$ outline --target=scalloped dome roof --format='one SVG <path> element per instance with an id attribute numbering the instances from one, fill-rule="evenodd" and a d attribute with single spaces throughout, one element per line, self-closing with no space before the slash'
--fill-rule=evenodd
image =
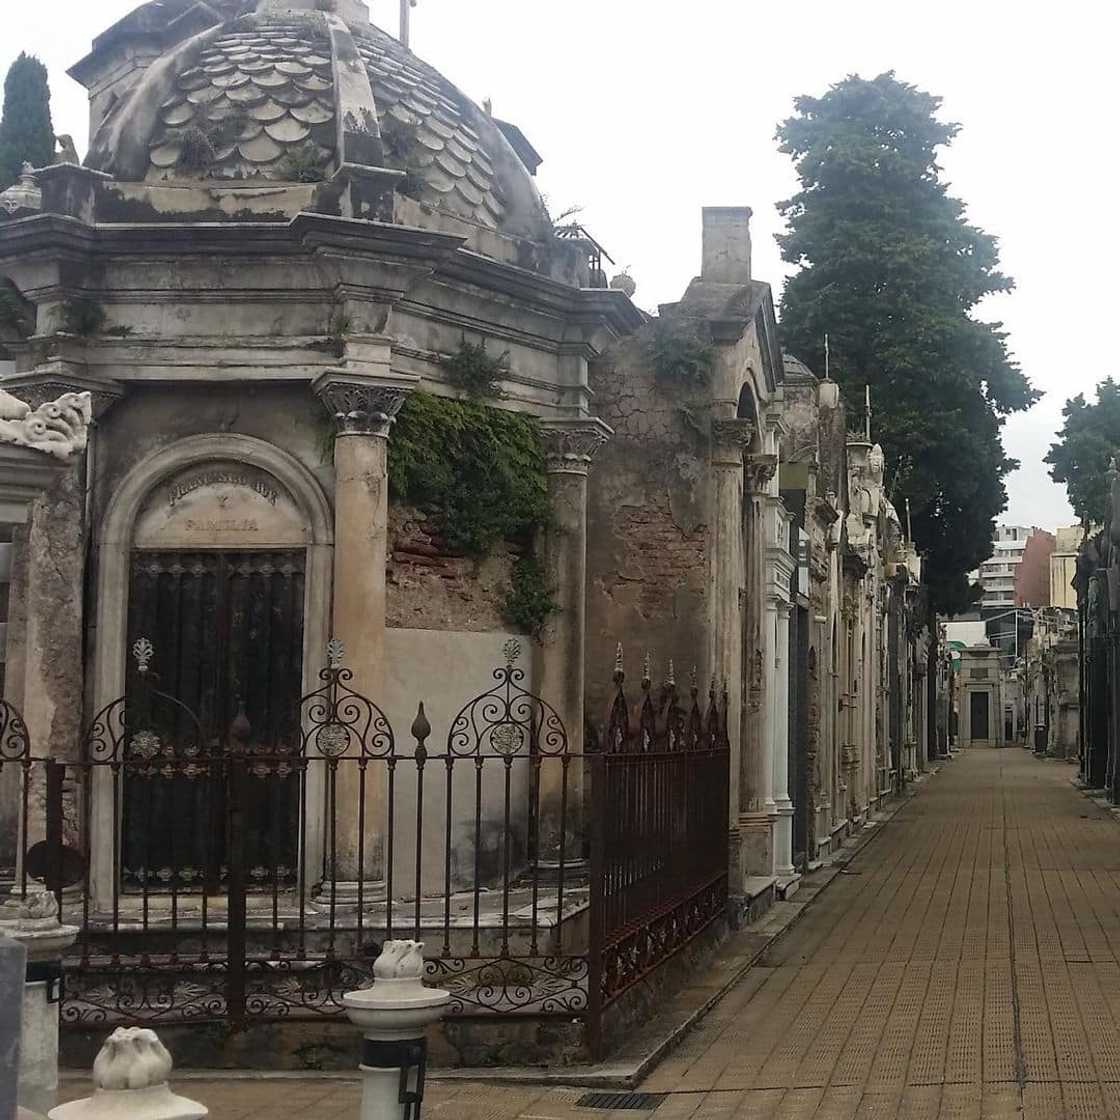
<path id="1" fill-rule="evenodd" d="M 190 181 L 313 181 L 331 176 L 340 161 L 340 116 L 348 113 L 342 98 L 352 94 L 354 56 L 368 81 L 380 133 L 383 164 L 406 172 L 398 190 L 420 202 L 489 228 L 535 237 L 551 224 L 529 171 L 494 120 L 439 73 L 377 27 L 353 15 L 345 24 L 335 13 L 300 9 L 301 1 L 262 0 L 256 12 L 238 15 L 227 6 L 219 20 L 168 48 L 106 115 L 92 141 L 88 164 L 119 179 L 152 183 Z M 158 0 L 137 9 L 94 46 L 124 27 L 147 28 Z"/>

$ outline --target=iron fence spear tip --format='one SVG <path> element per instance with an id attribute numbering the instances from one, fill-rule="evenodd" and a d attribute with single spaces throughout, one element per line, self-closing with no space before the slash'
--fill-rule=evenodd
<path id="1" fill-rule="evenodd" d="M 431 735 L 432 729 L 429 721 L 426 716 L 424 702 L 419 702 L 417 714 L 412 724 L 411 731 L 414 738 L 421 742 L 425 741 Z"/>

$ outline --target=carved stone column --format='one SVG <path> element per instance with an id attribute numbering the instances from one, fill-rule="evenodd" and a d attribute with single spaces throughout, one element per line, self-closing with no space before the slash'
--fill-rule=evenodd
<path id="1" fill-rule="evenodd" d="M 537 693 L 555 707 L 565 725 L 570 754 L 583 753 L 584 706 L 584 673 L 588 474 L 594 456 L 614 433 L 606 424 L 595 418 L 545 420 L 543 430 L 552 521 L 544 535 L 542 560 L 546 585 L 550 588 L 557 608 L 547 621 L 539 638 Z M 558 869 L 562 850 L 565 869 L 578 863 L 583 857 L 583 781 L 582 762 L 566 766 L 558 760 L 544 760 L 541 765 L 539 799 L 540 839 L 538 866 L 545 870 Z"/>
<path id="2" fill-rule="evenodd" d="M 382 700 L 386 615 L 386 561 L 388 526 L 387 452 L 390 427 L 407 397 L 408 389 L 354 374 L 326 373 L 313 386 L 335 422 L 335 554 L 333 589 L 333 636 L 343 643 L 345 663 L 354 675 L 350 686 L 376 703 Z M 327 852 L 336 852 L 332 874 L 335 897 L 348 901 L 373 901 L 384 893 L 387 804 L 387 775 L 383 766 L 375 763 L 367 768 L 362 797 L 358 766 L 343 759 L 337 769 L 333 820 L 327 821 Z M 364 816 L 364 837 L 359 828 L 359 816 Z"/>
<path id="3" fill-rule="evenodd" d="M 725 418 L 711 421 L 711 511 L 709 519 L 709 675 L 718 682 L 726 682 L 730 713 L 740 713 L 744 706 L 744 628 L 743 624 L 744 592 L 747 571 L 744 544 L 744 456 L 754 434 L 754 425 L 749 419 Z M 740 821 L 743 764 L 741 720 L 729 720 L 729 883 L 732 896 L 742 895 L 748 871 L 743 849 Z"/>

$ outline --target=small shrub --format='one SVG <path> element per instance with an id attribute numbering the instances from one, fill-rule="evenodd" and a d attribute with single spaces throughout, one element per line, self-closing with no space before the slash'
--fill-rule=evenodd
<path id="1" fill-rule="evenodd" d="M 500 382 L 509 369 L 508 351 L 498 356 L 489 355 L 485 347 L 485 343 L 473 344 L 464 339 L 455 354 L 441 357 L 439 364 L 446 374 L 450 383 L 462 390 L 471 398 L 480 399 L 501 399 L 504 395 Z"/>
<path id="2" fill-rule="evenodd" d="M 417 201 L 421 201 L 426 184 L 425 180 L 415 171 L 406 169 L 404 176 L 396 184 L 396 191 L 402 195 Z"/>
<path id="3" fill-rule="evenodd" d="M 104 325 L 106 314 L 101 304 L 84 297 L 75 297 L 63 303 L 61 310 L 63 331 L 81 337 L 89 337 L 98 333 Z"/>
<path id="4" fill-rule="evenodd" d="M 549 617 L 558 611 L 558 605 L 553 595 L 553 589 L 548 586 L 543 568 L 534 555 L 526 554 L 518 559 L 513 566 L 510 585 L 501 610 L 506 621 L 521 631 L 535 638 L 539 636 Z"/>
<path id="5" fill-rule="evenodd" d="M 307 183 L 322 182 L 325 178 L 324 162 L 318 146 L 313 141 L 308 141 L 300 147 L 289 152 L 278 168 L 279 178 L 294 182 Z"/>
<path id="6" fill-rule="evenodd" d="M 177 162 L 179 169 L 200 172 L 208 170 L 214 162 L 218 150 L 234 143 L 249 121 L 248 115 L 243 110 L 236 110 L 217 121 L 209 122 L 202 126 L 194 124 L 170 134 L 169 140 L 178 143 L 181 149 Z"/>
<path id="7" fill-rule="evenodd" d="M 710 342 L 702 336 L 699 324 L 685 319 L 658 318 L 650 325 L 645 347 L 647 356 L 656 377 L 663 381 L 691 387 L 702 387 L 709 383 L 714 366 L 715 352 Z"/>
<path id="8" fill-rule="evenodd" d="M 22 338 L 28 337 L 33 333 L 35 324 L 34 313 L 15 287 L 8 281 L 0 279 L 0 328 L 6 328 Z"/>

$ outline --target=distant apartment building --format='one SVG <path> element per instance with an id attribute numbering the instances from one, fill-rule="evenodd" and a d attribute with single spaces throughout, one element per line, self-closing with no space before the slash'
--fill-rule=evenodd
<path id="1" fill-rule="evenodd" d="M 1076 594 L 1071 584 L 1075 575 L 1077 554 L 1085 535 L 1083 526 L 1079 525 L 1057 528 L 1055 536 L 1055 547 L 1050 559 L 1050 605 L 1070 610 L 1077 610 Z"/>
<path id="2" fill-rule="evenodd" d="M 982 614 L 987 617 L 999 612 L 1017 607 L 1037 607 L 1050 605 L 1050 558 L 1055 550 L 1055 536 L 1036 527 L 999 525 L 993 541 L 993 556 L 981 565 L 977 577 L 984 590 L 980 603 Z"/>

